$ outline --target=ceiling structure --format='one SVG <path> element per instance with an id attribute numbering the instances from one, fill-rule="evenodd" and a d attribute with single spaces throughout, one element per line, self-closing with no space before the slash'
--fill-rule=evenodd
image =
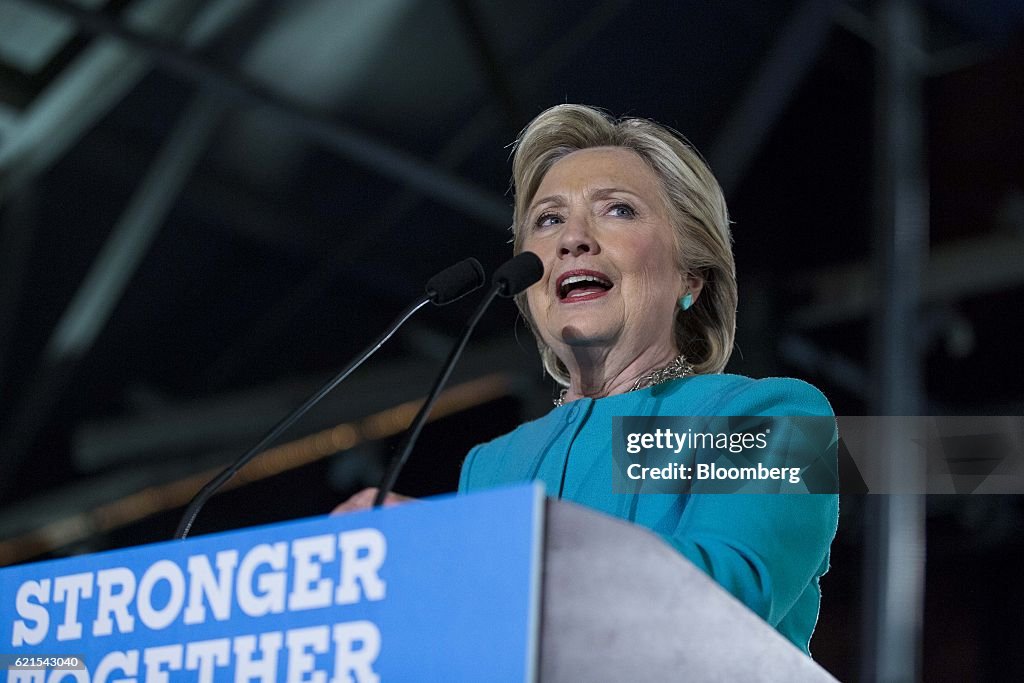
<path id="1" fill-rule="evenodd" d="M 0 565 L 164 539 L 198 487 L 362 349 L 443 267 L 472 254 L 492 272 L 510 253 L 509 145 L 532 116 L 558 102 L 581 102 L 660 121 L 683 132 L 706 157 L 725 189 L 732 217 L 740 289 L 737 346 L 728 371 L 754 376 L 795 375 L 820 386 L 838 414 L 871 414 L 911 403 L 927 414 L 1022 414 L 1024 402 L 1016 364 L 1022 339 L 1015 322 L 1024 283 L 1024 5 L 1014 0 L 941 0 L 721 2 L 398 0 L 0 0 Z M 196 529 L 203 532 L 322 513 L 357 488 L 374 482 L 476 301 L 472 298 L 418 314 L 376 356 L 210 501 Z M 453 490 L 464 452 L 548 409 L 555 388 L 541 376 L 529 331 L 508 301 L 486 314 L 398 485 L 404 493 L 423 495 Z M 861 583 L 893 586 L 924 546 L 923 511 L 893 505 L 871 525 L 868 503 L 844 499 L 843 532 L 833 546 L 833 580 L 847 586 L 825 605 L 816 652 L 841 679 L 915 659 L 913 639 L 876 623 L 859 647 L 835 625 L 877 618 L 842 596 L 859 594 Z M 1002 567 L 1024 524 L 1024 510 L 1013 496 L 928 500 L 928 576 L 945 566 L 962 579 L 963 568 Z M 925 680 L 956 669 L 935 654 L 974 644 L 995 675 L 1007 675 L 998 626 L 1015 603 L 999 590 L 995 604 L 972 612 L 969 606 L 925 625 Z M 927 604 L 934 616 L 955 603 L 908 580 L 890 595 Z M 856 577 L 859 552 L 901 538 L 913 542 Z M 885 262 L 880 244 L 913 223 L 920 229 L 894 246 L 898 257 Z M 910 369 L 906 383 L 884 369 L 896 358 Z"/>
<path id="2" fill-rule="evenodd" d="M 0 527 L 16 562 L 75 543 L 97 539 L 148 515 L 177 508 L 189 482 L 243 449 L 379 332 L 436 271 L 466 256 L 478 256 L 490 272 L 509 255 L 508 144 L 535 113 L 563 101 L 597 104 L 616 114 L 647 116 L 682 131 L 708 158 L 731 202 L 740 282 L 739 343 L 730 372 L 799 375 L 823 388 L 841 414 L 868 410 L 871 363 L 868 340 L 876 287 L 871 255 L 877 29 L 869 4 L 836 2 L 714 3 L 364 0 L 360 1 L 0 0 L 0 489 L 5 501 Z M 943 0 L 922 4 L 928 35 L 920 55 L 930 193 L 930 259 L 923 275 L 921 349 L 930 412 L 1020 412 L 1024 394 L 1003 369 L 1015 360 L 1020 338 L 1006 326 L 1024 283 L 1024 174 L 1019 114 L 1024 108 L 1024 8 L 1011 0 L 965 4 Z M 421 313 L 352 382 L 288 438 L 292 440 L 396 417 L 388 411 L 423 394 L 475 301 Z M 489 381 L 460 410 L 507 398 L 512 423 L 541 411 L 553 388 L 541 378 L 529 332 L 507 302 L 483 318 L 456 382 Z M 469 443 L 496 436 L 503 420 L 458 421 Z M 375 456 L 356 453 L 375 440 L 361 435 L 315 457 L 353 451 L 372 472 Z M 179 487 L 154 493 L 130 515 L 111 514 L 166 481 Z M 348 472 L 331 496 L 366 478 Z M 308 451 L 279 471 L 309 463 Z"/>

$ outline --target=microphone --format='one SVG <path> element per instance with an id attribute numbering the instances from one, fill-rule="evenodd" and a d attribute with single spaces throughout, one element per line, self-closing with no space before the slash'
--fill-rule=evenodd
<path id="1" fill-rule="evenodd" d="M 510 298 L 520 293 L 541 279 L 544 270 L 543 263 L 533 252 L 524 251 L 500 266 L 495 272 L 492 279 L 494 286 L 499 288 L 498 294 L 503 297 Z"/>
<path id="2" fill-rule="evenodd" d="M 432 303 L 439 306 L 444 306 L 457 300 L 483 286 L 485 279 L 484 269 L 478 260 L 474 258 L 467 258 L 447 268 L 433 276 L 427 283 L 425 287 L 426 294 Z"/>
<path id="3" fill-rule="evenodd" d="M 485 281 L 483 266 L 474 258 L 468 258 L 434 275 L 427 283 L 424 294 L 398 316 L 384 333 L 379 336 L 354 360 L 333 378 L 322 386 L 294 411 L 284 418 L 262 437 L 258 443 L 238 458 L 204 486 L 189 503 L 179 523 L 174 537 L 182 540 L 186 538 L 205 502 L 243 467 L 335 388 L 372 355 L 416 312 L 428 303 L 442 306 L 454 302 L 482 286 Z"/>
<path id="4" fill-rule="evenodd" d="M 466 325 L 460 337 L 455 344 L 425 401 L 405 433 L 380 483 L 373 505 L 379 508 L 394 485 L 402 468 L 406 463 L 435 402 L 450 376 L 456 362 L 461 355 L 473 330 L 484 313 L 497 296 L 513 297 L 541 279 L 544 269 L 541 260 L 534 253 L 525 251 L 507 261 L 496 270 L 492 279 L 492 287 Z"/>

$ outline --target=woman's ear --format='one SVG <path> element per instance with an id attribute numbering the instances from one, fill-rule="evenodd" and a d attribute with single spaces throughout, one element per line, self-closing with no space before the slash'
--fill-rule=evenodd
<path id="1" fill-rule="evenodd" d="M 704 278 L 698 275 L 687 273 L 683 277 L 681 297 L 687 294 L 691 295 L 691 305 L 696 303 L 701 292 L 704 282 Z"/>

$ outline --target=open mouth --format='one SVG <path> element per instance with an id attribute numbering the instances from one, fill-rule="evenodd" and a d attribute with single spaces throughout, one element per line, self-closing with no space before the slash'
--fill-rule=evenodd
<path id="1" fill-rule="evenodd" d="M 601 273 L 595 271 L 575 270 L 562 274 L 557 281 L 557 291 L 559 299 L 563 301 L 575 301 L 595 298 L 603 295 L 614 286 L 608 277 Z"/>

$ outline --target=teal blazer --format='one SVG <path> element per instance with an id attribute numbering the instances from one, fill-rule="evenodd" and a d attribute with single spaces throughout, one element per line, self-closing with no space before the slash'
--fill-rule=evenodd
<path id="1" fill-rule="evenodd" d="M 820 607 L 820 579 L 829 568 L 829 549 L 838 525 L 838 496 L 829 494 L 776 495 L 766 494 L 700 494 L 670 495 L 613 493 L 611 421 L 613 416 L 758 416 L 834 415 L 828 401 L 815 387 L 798 380 L 782 378 L 755 380 L 743 376 L 715 374 L 686 377 L 642 390 L 598 399 L 584 398 L 565 404 L 501 437 L 472 449 L 462 465 L 459 490 L 465 492 L 532 480 L 544 482 L 548 495 L 575 502 L 651 529 L 807 654 Z M 838 439 L 835 430 L 817 446 L 834 462 Z"/>

